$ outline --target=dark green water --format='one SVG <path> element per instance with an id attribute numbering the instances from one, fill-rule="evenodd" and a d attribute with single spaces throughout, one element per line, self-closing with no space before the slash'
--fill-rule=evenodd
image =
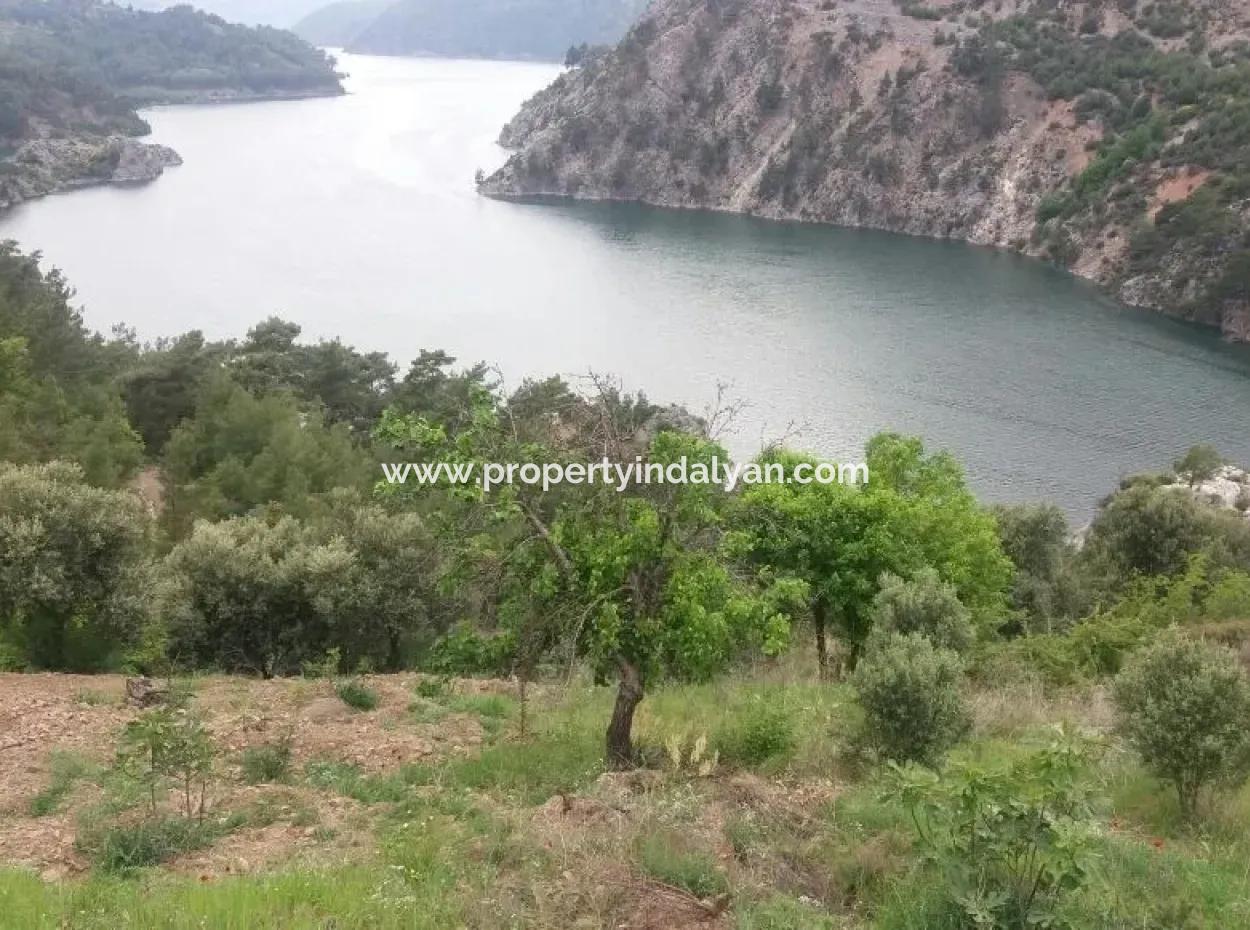
<path id="1" fill-rule="evenodd" d="M 465 359 L 497 362 L 511 384 L 530 374 L 609 372 L 656 398 L 702 408 L 725 380 L 749 404 L 728 444 L 740 456 L 797 427 L 793 444 L 836 456 L 854 456 L 871 433 L 885 428 L 917 433 L 961 458 L 978 490 L 989 499 L 1052 499 L 1080 517 L 1127 472 L 1164 466 L 1194 441 L 1210 441 L 1230 455 L 1250 462 L 1250 352 L 1221 344 L 1211 333 L 1116 306 L 1082 283 L 1038 263 L 967 246 L 888 235 L 629 206 L 514 204 L 483 200 L 472 191 L 472 173 L 504 157 L 491 141 L 518 102 L 552 78 L 555 68 L 530 64 L 344 57 L 353 94 L 337 99 L 159 110 L 150 114 L 155 140 L 174 145 L 187 163 L 144 188 L 89 190 L 30 204 L 0 221 L 0 234 L 44 251 L 78 287 L 90 323 L 102 329 L 123 320 L 147 337 L 200 328 L 213 336 L 239 335 L 258 319 L 275 312 L 304 324 L 307 336 L 334 336 L 408 360 L 422 347 L 443 347 Z"/>

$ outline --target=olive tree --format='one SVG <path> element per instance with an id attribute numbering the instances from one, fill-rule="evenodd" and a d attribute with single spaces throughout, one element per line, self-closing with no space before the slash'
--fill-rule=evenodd
<path id="1" fill-rule="evenodd" d="M 104 490 L 86 485 L 82 468 L 73 464 L 55 463 L 32 466 L 0 465 L 0 629 L 27 664 L 54 669 L 93 670 L 118 659 L 122 651 L 137 639 L 146 616 L 144 589 L 148 566 L 148 517 L 136 496 L 125 492 Z"/>
<path id="2" fill-rule="evenodd" d="M 1173 784 L 1183 817 L 1192 818 L 1203 789 L 1216 781 L 1244 779 L 1250 769 L 1250 681 L 1229 649 L 1190 638 L 1173 629 L 1134 656 L 1115 681 L 1114 692 L 1122 732 L 1153 774 Z"/>
<path id="3" fill-rule="evenodd" d="M 888 633 L 874 636 L 871 647 L 853 674 L 852 682 L 865 715 L 863 733 L 865 740 L 885 758 L 898 762 L 913 762 L 935 767 L 950 747 L 962 737 L 970 725 L 970 716 L 961 694 L 962 668 L 957 655 L 948 649 L 937 648 L 921 634 Z"/>
<path id="4" fill-rule="evenodd" d="M 339 641 L 338 619 L 348 613 L 354 556 L 342 538 L 321 543 L 295 519 L 287 516 L 272 524 L 260 518 L 238 518 L 217 523 L 198 522 L 189 537 L 171 551 L 164 562 L 167 579 L 164 606 L 168 621 L 169 653 L 176 663 L 270 676 L 297 672 L 303 662 L 322 658 Z"/>
<path id="5" fill-rule="evenodd" d="M 871 616 L 874 633 L 915 633 L 925 636 L 936 646 L 962 652 L 971 646 L 975 637 L 975 630 L 968 610 L 960 601 L 953 585 L 943 582 L 934 568 L 923 568 L 911 580 L 887 573 L 881 580 L 881 588 L 873 601 Z"/>

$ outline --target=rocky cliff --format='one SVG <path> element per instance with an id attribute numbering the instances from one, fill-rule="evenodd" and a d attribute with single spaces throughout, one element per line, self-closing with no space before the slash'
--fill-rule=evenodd
<path id="1" fill-rule="evenodd" d="M 82 137 L 34 140 L 24 143 L 6 163 L 11 167 L 6 183 L 0 183 L 0 211 L 19 202 L 50 193 L 99 184 L 141 184 L 159 177 L 167 167 L 180 165 L 183 159 L 169 146 L 145 143 L 121 136 L 82 136 Z"/>
<path id="2" fill-rule="evenodd" d="M 300 97 L 343 93 L 331 58 L 287 32 L 236 26 L 183 5 L 160 13 L 138 11 L 92 0 L 0 0 L 0 209 L 40 195 L 96 183 L 138 183 L 152 179 L 181 160 L 170 148 L 135 141 L 149 130 L 134 108 L 150 104 Z"/>
<path id="3" fill-rule="evenodd" d="M 525 104 L 500 137 L 516 154 L 480 187 L 492 196 L 552 195 L 635 200 L 659 205 L 710 208 L 967 240 L 1049 259 L 1108 287 L 1124 301 L 1219 326 L 1232 339 L 1250 339 L 1250 7 L 1239 0 L 1088 0 L 930 0 L 658 0 L 618 46 L 570 71 Z"/>

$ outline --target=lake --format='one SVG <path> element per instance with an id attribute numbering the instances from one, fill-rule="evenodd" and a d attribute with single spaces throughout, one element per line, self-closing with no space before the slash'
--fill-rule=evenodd
<path id="1" fill-rule="evenodd" d="M 494 202 L 475 195 L 473 172 L 492 169 L 507 156 L 493 141 L 519 103 L 559 73 L 551 64 L 340 56 L 350 94 L 330 99 L 157 109 L 147 112 L 155 141 L 175 146 L 186 162 L 144 188 L 95 188 L 27 204 L 0 220 L 0 235 L 43 252 L 75 285 L 89 325 L 105 330 L 122 321 L 148 338 L 199 328 L 211 337 L 240 336 L 257 320 L 276 313 L 303 325 L 305 337 L 340 337 L 406 363 L 422 348 L 444 348 L 464 361 L 496 363 L 511 386 L 527 375 L 610 373 L 653 398 L 702 410 L 725 381 L 731 397 L 749 402 L 727 444 L 739 457 L 778 437 L 828 456 L 857 457 L 865 438 L 884 428 L 916 433 L 960 458 L 980 495 L 991 500 L 1054 500 L 1080 519 L 1126 473 L 1165 466 L 1191 443 L 1209 440 L 1229 456 L 1250 462 L 1250 351 L 1222 344 L 1213 333 L 1117 306 L 1090 287 L 1040 263 L 969 246 L 876 233 L 614 204 L 537 205 Z"/>

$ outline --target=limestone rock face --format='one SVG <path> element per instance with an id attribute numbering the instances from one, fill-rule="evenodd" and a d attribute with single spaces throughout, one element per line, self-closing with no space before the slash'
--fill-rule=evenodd
<path id="1" fill-rule="evenodd" d="M 1118 181 L 1048 217 L 1048 201 L 1060 202 L 1129 121 L 1151 111 L 1147 93 L 1132 117 L 1118 97 L 1086 88 L 1065 89 L 1055 73 L 1031 60 L 1029 43 L 1009 44 L 1027 29 L 1068 42 L 1067 49 L 1114 47 L 1123 55 L 1183 54 L 1183 40 L 1154 38 L 1134 4 L 1095 1 L 1067 6 L 1022 0 L 978 7 L 976 16 L 961 15 L 968 5 L 938 0 L 657 0 L 616 49 L 595 53 L 526 103 L 501 132 L 500 143 L 516 151 L 502 168 L 479 185 L 482 193 L 503 198 L 547 195 L 713 209 L 958 239 L 1049 259 L 1105 286 L 1126 302 L 1219 325 L 1231 339 L 1244 331 L 1243 314 L 1219 309 L 1219 282 L 1250 229 L 1250 208 L 1227 203 L 1227 241 L 1180 239 L 1146 262 L 1132 248 L 1140 226 L 1213 183 L 1213 171 L 1178 156 L 1189 128 L 1172 119 L 1156 156 L 1115 162 Z M 1218 0 L 1192 0 L 1204 13 L 1193 26 L 1211 46 L 1231 46 L 1250 33 L 1250 11 Z"/>
<path id="2" fill-rule="evenodd" d="M 44 195 L 105 183 L 128 184 L 146 183 L 159 177 L 165 169 L 182 163 L 180 156 L 169 146 L 141 142 L 124 136 L 84 136 L 65 138 L 38 138 L 24 143 L 3 166 L 8 169 L 0 175 L 0 209 Z"/>

